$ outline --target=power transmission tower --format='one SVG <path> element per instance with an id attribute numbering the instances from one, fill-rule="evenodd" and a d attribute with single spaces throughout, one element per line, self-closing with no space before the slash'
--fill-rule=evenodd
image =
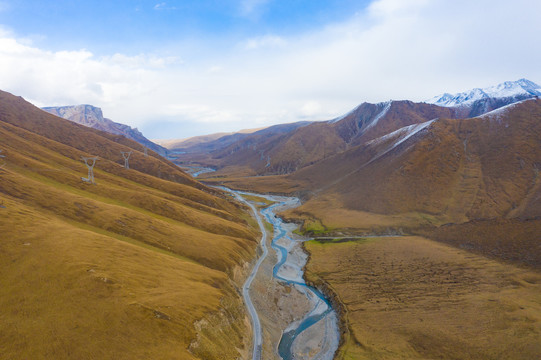
<path id="1" fill-rule="evenodd" d="M 121 153 L 125 161 L 125 163 L 124 167 L 127 169 L 129 169 L 129 158 L 132 152 L 132 151 L 127 152 L 121 151 Z"/>
<path id="2" fill-rule="evenodd" d="M 0 207 L 1 209 L 5 209 L 6 207 L 4 205 L 4 200 L 0 199 Z M 6 166 L 6 162 L 5 161 L 2 161 L 1 165 L 0 163 L 0 169 L 4 167 L 5 164 Z M 0 155 L 0 159 L 2 159 L 6 157 L 5 155 Z M 2 151 L 3 150 L 0 150 L 0 154 Z"/>
<path id="3" fill-rule="evenodd" d="M 0 168 L 4 167 L 6 163 L 7 162 L 3 161 L 0 163 Z M 5 155 L 2 155 L 0 154 L 0 159 L 6 158 L 5 157 Z M 0 153 L 3 151 L 4 150 L 0 150 Z"/>
<path id="4" fill-rule="evenodd" d="M 83 159 L 85 163 L 88 168 L 88 178 L 81 177 L 82 181 L 92 184 L 95 184 L 93 170 L 94 167 L 98 158 L 99 157 L 82 157 L 84 156 L 80 157 Z"/>
<path id="5" fill-rule="evenodd" d="M 0 208 L 5 208 L 4 204 L 4 200 L 2 199 L 0 199 Z M 2 162 L 0 164 L 0 169 L 5 166 L 6 162 L 2 160 Z M 1 159 L 5 158 L 5 155 L 0 155 L 0 159 Z M 2 151 L 4 150 L 0 150 L 0 154 Z"/>

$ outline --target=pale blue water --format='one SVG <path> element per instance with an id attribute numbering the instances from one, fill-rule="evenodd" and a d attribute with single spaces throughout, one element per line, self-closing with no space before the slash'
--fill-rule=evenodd
<path id="1" fill-rule="evenodd" d="M 267 221 L 274 225 L 275 233 L 271 243 L 271 247 L 276 250 L 279 255 L 279 259 L 273 270 L 273 277 L 288 284 L 295 284 L 304 287 L 320 299 L 327 305 L 327 309 L 323 312 L 319 314 L 307 316 L 296 328 L 284 333 L 278 347 L 279 355 L 285 360 L 289 360 L 293 359 L 292 351 L 291 347 L 298 335 L 324 318 L 328 313 L 332 311 L 332 306 L 326 297 L 317 289 L 308 285 L 302 279 L 302 282 L 288 280 L 278 275 L 279 268 L 286 262 L 288 250 L 276 242 L 286 236 L 287 232 L 282 225 L 282 220 L 274 215 L 273 209 L 283 204 L 279 203 L 271 206 L 261 211 Z"/>

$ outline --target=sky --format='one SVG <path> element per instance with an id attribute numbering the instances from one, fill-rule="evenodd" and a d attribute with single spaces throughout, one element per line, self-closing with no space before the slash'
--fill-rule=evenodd
<path id="1" fill-rule="evenodd" d="M 405 99 L 421 101 L 445 92 L 453 93 L 524 78 L 541 84 L 541 1 L 535 0 L 165 0 L 50 0 L 0 0 L 0 89 L 22 97 L 39 107 L 85 104 L 101 107 L 105 117 L 138 128 L 146 137 L 154 139 L 177 139 L 218 132 L 231 131 L 304 120 L 328 120 L 342 115 L 361 103 Z"/>

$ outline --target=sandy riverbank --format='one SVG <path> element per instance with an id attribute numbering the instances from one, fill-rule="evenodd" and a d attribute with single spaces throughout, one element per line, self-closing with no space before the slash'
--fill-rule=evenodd
<path id="1" fill-rule="evenodd" d="M 273 277 L 273 268 L 279 259 L 277 253 L 269 246 L 273 236 L 269 236 L 267 243 L 269 254 L 262 264 L 252 284 L 252 299 L 260 317 L 263 329 L 263 359 L 280 359 L 277 350 L 283 331 L 296 327 L 304 319 L 307 314 L 323 313 L 327 305 L 304 286 L 287 284 Z M 332 314 L 302 333 L 293 344 L 294 359 L 332 359 L 339 340 L 336 315 Z M 291 240 L 287 237 L 278 240 L 278 244 L 288 249 L 288 255 L 286 263 L 280 268 L 277 275 L 291 281 L 304 282 L 302 278 L 302 270 L 308 258 L 301 245 L 303 241 L 291 233 L 297 228 L 295 224 L 282 223 L 280 226 L 286 230 Z M 276 213 L 286 207 L 275 208 Z M 294 206 L 292 201 L 285 206 Z"/>

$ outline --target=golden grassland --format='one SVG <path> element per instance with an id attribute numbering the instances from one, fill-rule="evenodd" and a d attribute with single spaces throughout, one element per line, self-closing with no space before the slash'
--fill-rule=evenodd
<path id="1" fill-rule="evenodd" d="M 500 219 L 476 220 L 461 224 L 448 224 L 438 227 L 426 227 L 415 230 L 417 234 L 489 257 L 498 259 L 541 270 L 541 219 L 536 218 L 527 220 L 515 219 Z"/>
<path id="2" fill-rule="evenodd" d="M 294 194 L 305 191 L 301 182 L 293 182 L 288 180 L 286 176 L 282 175 L 256 176 L 239 176 L 239 174 L 230 175 L 222 174 L 218 171 L 214 173 L 207 173 L 200 176 L 201 180 L 205 183 L 221 185 L 235 189 L 251 192 L 260 193 L 287 194 Z"/>
<path id="3" fill-rule="evenodd" d="M 357 210 L 348 209 L 341 206 L 339 201 L 331 196 L 324 197 L 311 199 L 299 207 L 282 212 L 281 215 L 287 219 L 301 223 L 301 232 L 311 235 L 324 234 L 373 234 L 402 233 L 421 226 L 434 225 L 445 223 L 441 216 L 412 212 L 397 214 L 380 214 Z"/>
<path id="4" fill-rule="evenodd" d="M 266 207 L 271 205 L 275 203 L 276 202 L 267 199 L 267 198 L 259 196 L 243 194 L 242 196 L 247 200 L 256 204 L 256 206 L 261 207 Z"/>
<path id="5" fill-rule="evenodd" d="M 137 143 L 76 125 L 48 114 L 15 97 L 0 93 L 0 143 L 6 163 L 0 172 L 0 238 L 0 348 L 4 359 L 232 359 L 247 351 L 250 330 L 239 289 L 244 276 L 243 267 L 254 257 L 258 236 L 254 221 L 244 207 L 229 200 L 228 196 L 193 180 L 168 161 L 155 156 L 144 157 Z M 88 175 L 80 156 L 99 155 L 94 172 L 97 185 L 84 184 L 79 177 Z M 129 170 L 123 168 L 120 150 L 133 150 Z"/>
<path id="6" fill-rule="evenodd" d="M 217 310 L 224 293 L 233 291 L 225 274 L 180 257 L 160 252 L 92 231 L 80 229 L 55 217 L 49 216 L 9 199 L 1 213 L 2 219 L 0 230 L 3 235 L 0 260 L 2 270 L 0 278 L 1 305 L 0 347 L 5 358 L 48 359 L 52 358 L 107 359 L 130 358 L 169 358 L 188 359 L 197 358 L 187 352 L 191 339 L 196 339 L 193 323 L 209 312 Z"/>
<path id="7" fill-rule="evenodd" d="M 308 280 L 328 288 L 341 306 L 345 336 L 338 355 L 338 359 L 435 359 L 532 359 L 541 357 L 541 275 L 537 272 L 502 263 L 420 237 L 399 237 L 370 238 L 344 242 L 311 241 L 304 244 L 311 255 L 306 274 Z"/>

